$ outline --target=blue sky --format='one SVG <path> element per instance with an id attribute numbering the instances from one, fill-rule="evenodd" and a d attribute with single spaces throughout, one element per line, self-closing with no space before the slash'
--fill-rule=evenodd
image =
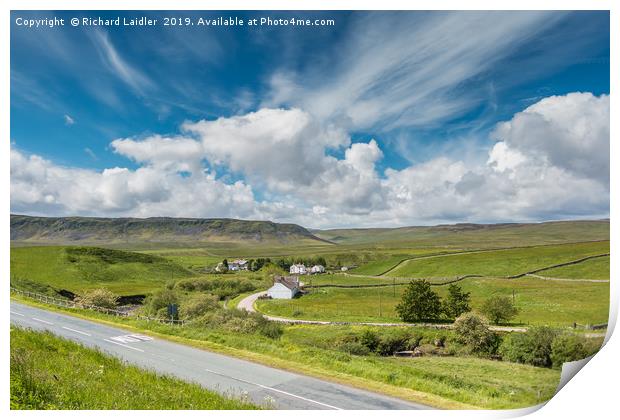
<path id="1" fill-rule="evenodd" d="M 402 225 L 468 221 L 491 222 L 607 217 L 609 209 L 609 13 L 603 12 L 167 12 L 12 12 L 11 66 L 12 211 L 30 214 L 59 215 L 237 217 L 291 221 L 314 227 Z M 104 18 L 146 16 L 162 21 L 164 17 L 274 17 L 335 20 L 335 25 L 322 27 L 84 27 L 26 28 L 15 25 L 15 17 L 39 18 L 55 16 L 66 18 L 87 16 Z M 606 160 L 608 165 L 597 171 L 586 169 Z M 70 179 L 82 175 L 93 188 Z M 555 197 L 554 203 L 540 202 L 543 197 Z M 565 119 L 573 112 L 581 121 Z M 576 125 L 590 129 L 573 131 Z"/>

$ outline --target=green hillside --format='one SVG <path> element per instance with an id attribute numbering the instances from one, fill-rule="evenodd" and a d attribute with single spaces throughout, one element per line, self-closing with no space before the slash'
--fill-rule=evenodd
<path id="1" fill-rule="evenodd" d="M 599 221 L 568 221 L 522 224 L 463 224 L 396 228 L 313 230 L 314 234 L 319 237 L 340 244 L 347 245 L 380 243 L 387 244 L 414 244 L 418 246 L 431 246 L 439 244 L 444 247 L 451 246 L 472 248 L 500 246 L 517 246 L 538 244 L 572 242 L 609 239 L 609 221 L 604 219 Z"/>
<path id="2" fill-rule="evenodd" d="M 51 246 L 49 247 L 25 247 L 11 248 L 11 271 L 12 283 L 19 282 L 24 280 L 50 286 L 58 290 L 63 289 L 76 293 L 89 289 L 105 287 L 120 295 L 145 294 L 171 280 L 185 278 L 195 274 L 179 265 L 159 256 L 93 247 L 71 247 Z"/>
<path id="3" fill-rule="evenodd" d="M 326 243 L 301 226 L 293 224 L 281 224 L 268 221 L 252 221 L 229 219 L 203 219 L 159 217 L 142 219 L 134 218 L 49 217 L 35 217 L 19 215 L 11 215 L 11 241 L 18 243 L 67 245 L 72 244 L 110 244 L 125 245 L 139 243 L 182 243 L 187 244 L 212 242 L 221 243 L 237 243 L 241 242 L 289 244 L 290 243 Z"/>

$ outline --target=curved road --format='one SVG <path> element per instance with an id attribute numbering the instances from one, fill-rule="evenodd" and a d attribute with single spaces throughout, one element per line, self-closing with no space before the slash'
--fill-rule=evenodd
<path id="1" fill-rule="evenodd" d="M 397 409 L 428 409 L 429 407 L 318 379 L 183 345 L 59 313 L 38 308 L 11 301 L 10 306 L 10 316 L 11 324 L 35 330 L 48 330 L 59 336 L 72 340 L 88 347 L 96 348 L 133 364 L 161 374 L 172 375 L 184 380 L 191 381 L 218 392 L 236 395 L 246 395 L 256 403 L 264 405 L 268 401 L 279 409 L 353 409 L 357 410 L 376 409 L 390 410 Z"/>

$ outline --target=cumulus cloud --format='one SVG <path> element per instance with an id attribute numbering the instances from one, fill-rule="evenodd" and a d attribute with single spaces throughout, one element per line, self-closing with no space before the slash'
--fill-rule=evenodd
<path id="1" fill-rule="evenodd" d="M 325 125 L 301 109 L 263 109 L 246 115 L 184 123 L 179 136 L 116 139 L 111 144 L 112 150 L 140 164 L 136 170 L 114 167 L 99 171 L 62 167 L 35 155 L 27 155 L 15 149 L 11 150 L 11 207 L 14 212 L 45 214 L 224 217 L 250 218 L 294 222 L 313 227 L 356 226 L 386 226 L 471 221 L 475 222 L 520 221 L 583 217 L 607 217 L 609 212 L 609 97 L 581 92 L 543 99 L 498 125 L 491 135 L 495 142 L 476 163 L 442 156 L 406 168 L 378 170 L 384 153 L 376 141 L 352 142 L 347 132 L 334 125 Z M 216 176 L 216 168 L 239 175 L 244 181 L 228 182 Z M 253 190 L 260 190 L 263 198 L 257 201 Z"/>

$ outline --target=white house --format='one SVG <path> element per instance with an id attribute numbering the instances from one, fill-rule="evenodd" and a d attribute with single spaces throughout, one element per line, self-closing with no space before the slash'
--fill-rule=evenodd
<path id="1" fill-rule="evenodd" d="M 248 260 L 238 259 L 228 263 L 228 270 L 233 271 L 248 270 Z"/>
<path id="2" fill-rule="evenodd" d="M 294 276 L 275 276 L 273 286 L 267 291 L 267 295 L 274 299 L 292 299 L 300 290 L 300 286 L 298 277 Z"/>
<path id="3" fill-rule="evenodd" d="M 341 266 L 341 271 L 345 272 L 348 271 L 348 267 L 344 266 L 342 268 Z"/>
<path id="4" fill-rule="evenodd" d="M 290 274 L 300 274 L 302 275 L 307 274 L 307 270 L 304 264 L 294 264 L 290 266 L 290 271 L 289 269 Z"/>
<path id="5" fill-rule="evenodd" d="M 325 267 L 321 265 L 314 265 L 310 270 L 311 273 L 313 274 L 324 273 L 325 271 Z"/>

